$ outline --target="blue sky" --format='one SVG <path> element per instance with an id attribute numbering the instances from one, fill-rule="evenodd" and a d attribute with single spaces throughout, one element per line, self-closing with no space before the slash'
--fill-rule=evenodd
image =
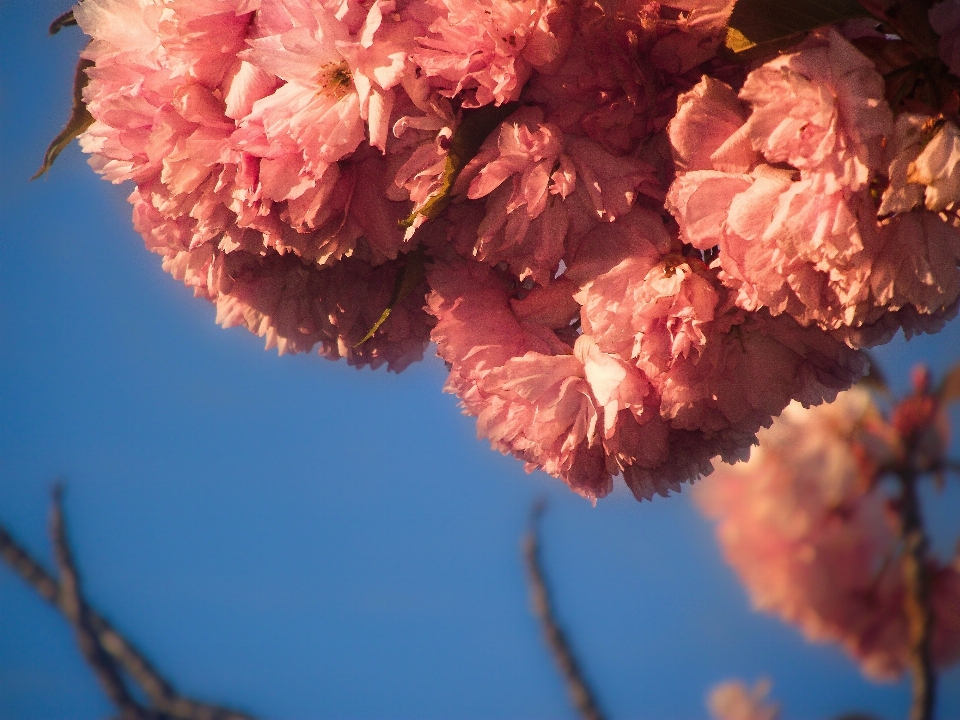
<path id="1" fill-rule="evenodd" d="M 721 679 L 770 677 L 787 719 L 830 717 L 857 708 L 887 719 L 906 716 L 907 685 L 871 685 L 835 647 L 807 645 L 791 627 L 754 612 L 686 495 L 639 505 L 622 489 L 593 508 L 549 476 L 532 474 L 475 439 L 473 420 L 460 415 L 454 397 L 442 393 L 444 366 L 433 356 L 400 375 L 358 370 L 312 357 L 281 357 L 262 350 L 262 341 L 237 328 L 226 332 L 213 324 L 214 309 L 164 274 L 130 226 L 127 192 L 97 179 L 73 145 L 46 179 L 26 182 L 65 118 L 72 72 L 82 37 L 75 28 L 49 39 L 45 26 L 67 6 L 0 0 L 0 135 L 5 154 L 0 180 L 0 520 L 41 557 L 51 559 L 45 528 L 51 482 L 66 479 L 68 520 L 91 602 L 137 642 L 182 691 L 270 718 L 573 718 L 565 694 L 530 615 L 518 544 L 530 505 L 541 494 L 550 498 L 544 525 L 545 560 L 560 615 L 610 716 L 617 718 L 705 718 L 704 696 Z M 99 718 L 109 710 L 62 620 L 3 566 L 0 570 L 0 719 Z M 960 356 L 960 325 L 953 323 L 942 334 L 884 347 L 875 353 L 900 388 L 909 365 L 924 358 L 938 371 Z M 940 547 L 951 548 L 960 511 L 960 484 L 954 483 L 927 507 Z M 944 677 L 940 717 L 960 717 L 960 671 Z"/>

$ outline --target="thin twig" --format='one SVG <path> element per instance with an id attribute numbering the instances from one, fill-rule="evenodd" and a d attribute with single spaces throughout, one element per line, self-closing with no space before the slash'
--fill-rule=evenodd
<path id="1" fill-rule="evenodd" d="M 22 577 L 41 597 L 59 607 L 58 603 L 60 591 L 59 585 L 56 580 L 52 577 L 18 544 L 4 527 L 0 526 L 0 555 L 14 571 Z"/>
<path id="2" fill-rule="evenodd" d="M 571 700 L 576 709 L 584 720 L 603 720 L 603 716 L 599 709 L 592 692 L 583 676 L 577 661 L 563 631 L 555 620 L 550 594 L 542 571 L 539 542 L 539 520 L 545 506 L 544 502 L 540 501 L 534 507 L 531 514 L 530 525 L 523 541 L 523 553 L 525 558 L 533 608 L 534 613 L 540 622 L 547 644 L 563 676 Z"/>
<path id="3" fill-rule="evenodd" d="M 50 522 L 50 530 L 60 577 L 60 601 L 58 605 L 74 628 L 79 649 L 94 672 L 106 695 L 118 709 L 123 720 L 145 720 L 154 716 L 135 701 L 129 692 L 112 660 L 103 648 L 95 632 L 91 627 L 78 576 L 67 539 L 62 509 L 62 487 L 58 486 L 54 488 Z"/>
<path id="4" fill-rule="evenodd" d="M 909 660 L 913 687 L 910 719 L 915 720 L 932 720 L 934 713 L 937 678 L 932 656 L 933 615 L 930 599 L 930 577 L 926 562 L 928 551 L 928 541 L 922 520 L 916 488 L 916 476 L 904 467 L 898 475 L 901 489 L 898 505 L 900 520 L 900 532 L 904 550 L 903 561 L 903 570 L 906 589 L 905 608 L 907 616 L 910 651 Z"/>
<path id="5" fill-rule="evenodd" d="M 104 618 L 93 609 L 86 605 L 87 626 L 95 635 L 101 647 L 141 689 L 161 716 L 178 720 L 255 720 L 250 716 L 230 709 L 198 702 L 180 696 L 140 652 Z M 61 584 L 44 569 L 12 536 L 7 529 L 0 525 L 0 557 L 30 585 L 43 598 L 51 603 L 66 616 L 69 609 L 65 601 L 67 596 L 61 589 Z"/>
<path id="6" fill-rule="evenodd" d="M 176 695 L 172 689 L 135 647 L 116 631 L 109 622 L 88 606 L 88 623 L 96 634 L 102 646 L 144 690 L 151 701 L 162 706 L 162 700 Z M 0 555 L 39 595 L 65 614 L 65 610 L 59 584 L 4 528 L 0 526 Z"/>

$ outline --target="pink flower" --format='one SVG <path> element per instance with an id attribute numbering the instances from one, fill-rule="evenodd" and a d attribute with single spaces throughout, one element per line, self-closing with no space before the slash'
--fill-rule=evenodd
<path id="1" fill-rule="evenodd" d="M 513 115 L 489 136 L 477 155 L 461 174 L 454 189 L 474 200 L 486 197 L 486 213 L 468 250 L 476 259 L 493 264 L 504 261 L 521 280 L 529 277 L 541 284 L 549 283 L 564 253 L 569 222 L 567 210 L 562 201 L 573 192 L 576 180 L 573 161 L 563 153 L 563 139 L 558 127 L 542 124 L 542 112 L 535 108 L 524 108 Z"/>
<path id="2" fill-rule="evenodd" d="M 432 291 L 428 299 L 429 309 L 438 321 L 432 336 L 438 347 L 438 354 L 452 366 L 446 389 L 460 396 L 465 412 L 478 416 L 478 435 L 488 437 L 495 449 L 514 454 L 527 462 L 528 471 L 540 466 L 553 475 L 561 477 L 577 491 L 592 499 L 609 493 L 613 483 L 604 468 L 603 453 L 597 442 L 598 409 L 592 399 L 582 363 L 549 328 L 518 320 L 511 308 L 505 282 L 485 265 L 457 260 L 454 264 L 435 264 L 428 275 Z"/>
<path id="3" fill-rule="evenodd" d="M 371 340 L 358 345 L 388 305 L 401 264 L 389 263 L 374 267 L 364 262 L 347 259 L 327 268 L 316 269 L 292 254 L 261 257 L 243 252 L 218 253 L 208 244 L 194 250 L 167 254 L 164 259 L 164 269 L 194 289 L 195 294 L 207 298 L 217 306 L 217 322 L 226 328 L 242 326 L 265 339 L 267 349 L 277 347 L 279 354 L 309 352 L 319 344 L 319 355 L 333 359 L 344 358 L 352 365 L 377 367 L 385 363 L 396 373 L 423 356 L 432 322 L 422 309 L 425 286 L 416 289 L 401 301 Z"/>
<path id="4" fill-rule="evenodd" d="M 884 191 L 878 213 L 881 217 L 897 213 L 910 212 L 923 204 L 925 192 L 923 185 L 910 179 L 913 174 L 915 161 L 927 143 L 932 139 L 933 129 L 933 120 L 930 116 L 910 113 L 902 113 L 897 116 L 893 133 L 884 152 L 884 159 L 887 166 L 888 186 Z"/>
<path id="5" fill-rule="evenodd" d="M 941 211 L 954 204 L 960 202 L 960 129 L 953 123 L 946 120 L 915 159 L 910 169 L 908 181 L 925 186 L 924 196 L 927 209 L 934 211 Z"/>
<path id="6" fill-rule="evenodd" d="M 618 0 L 614 2 L 586 2 L 577 4 L 573 38 L 562 63 L 532 77 L 524 96 L 544 107 L 547 121 L 558 125 L 565 134 L 589 137 L 609 152 L 619 155 L 631 153 L 663 127 L 674 113 L 677 94 L 693 84 L 684 74 L 713 57 L 724 34 L 732 3 L 723 1 L 674 0 L 662 3 L 643 3 L 632 0 Z"/>
<path id="7" fill-rule="evenodd" d="M 807 410 L 792 404 L 769 429 L 760 432 L 760 445 L 747 464 L 722 468 L 695 489 L 695 496 L 704 513 L 718 522 L 717 535 L 725 555 L 746 586 L 756 608 L 776 614 L 797 626 L 809 640 L 838 642 L 860 663 L 865 673 L 876 678 L 892 678 L 903 672 L 908 656 L 903 577 L 899 563 L 891 561 L 897 553 L 897 535 L 883 495 L 873 489 L 872 479 L 878 467 L 897 454 L 897 435 L 883 419 L 865 389 L 855 389 L 841 394 L 834 403 Z M 956 601 L 956 570 L 942 566 L 934 571 L 934 604 L 937 614 L 933 654 L 942 666 L 960 658 L 960 638 L 948 604 Z"/>
<path id="8" fill-rule="evenodd" d="M 749 74 L 739 95 L 754 108 L 742 131 L 770 163 L 785 162 L 798 169 L 823 173 L 826 191 L 832 193 L 841 188 L 857 191 L 869 183 L 870 173 L 879 168 L 882 139 L 892 130 L 892 114 L 885 100 L 883 79 L 868 59 L 833 30 L 813 36 L 796 52 L 781 56 Z"/>
<path id="9" fill-rule="evenodd" d="M 564 50 L 568 19 L 563 3 L 556 0 L 517 0 L 510 2 L 497 2 L 493 0 L 430 0 L 429 4 L 437 14 L 425 33 L 418 38 L 418 46 L 411 54 L 412 59 L 427 77 L 429 84 L 448 97 L 462 96 L 465 107 L 477 107 L 493 103 L 499 105 L 519 98 L 520 92 L 535 68 L 540 68 L 557 59 Z"/>
<path id="10" fill-rule="evenodd" d="M 789 320 L 747 315 L 731 306 L 702 263 L 673 257 L 660 262 L 629 258 L 587 285 L 575 298 L 582 304 L 583 330 L 595 338 L 601 350 L 633 362 L 659 391 L 659 414 L 674 430 L 702 433 L 701 444 L 715 454 L 733 460 L 742 456 L 759 428 L 768 424 L 794 397 L 813 404 L 832 397 L 861 370 L 857 357 L 835 341 L 822 342 L 822 333 L 803 330 Z"/>
<path id="11" fill-rule="evenodd" d="M 80 140 L 96 169 L 113 182 L 133 181 L 133 223 L 168 271 L 217 306 L 218 323 L 244 326 L 281 352 L 308 352 L 397 370 L 421 356 L 429 333 L 452 370 L 447 384 L 495 447 L 561 478 L 586 497 L 600 498 L 620 475 L 638 498 L 665 495 L 712 468 L 713 459 L 743 460 L 758 431 L 793 399 L 814 405 L 850 384 L 862 372 L 862 359 L 847 347 L 941 323 L 960 297 L 958 229 L 935 214 L 957 198 L 955 127 L 919 139 L 907 120 L 894 130 L 879 76 L 867 59 L 833 31 L 818 32 L 794 51 L 751 72 L 739 93 L 716 78 L 697 79 L 715 55 L 733 5 L 729 0 L 573 2 L 566 0 L 82 0 L 75 16 L 92 39 L 83 56 L 93 62 L 84 98 L 95 121 Z M 495 128 L 483 127 L 481 106 L 508 103 L 512 114 Z M 888 213 L 878 218 L 875 196 L 886 184 Z M 363 338 L 389 307 L 389 319 L 365 343 Z M 664 222 L 664 198 L 680 229 Z M 430 265 L 427 281 L 419 282 L 420 263 Z"/>
<path id="12" fill-rule="evenodd" d="M 748 138 L 737 132 L 748 118 L 748 111 L 731 87 L 720 81 L 706 76 L 690 91 L 679 96 L 677 113 L 668 126 L 668 131 L 678 171 L 687 172 L 697 170 L 718 170 L 731 173 L 746 173 L 760 161 Z"/>
<path id="13" fill-rule="evenodd" d="M 251 47 L 241 57 L 287 82 L 273 93 L 255 102 L 249 116 L 243 120 L 237 140 L 241 145 L 255 143 L 261 134 L 275 156 L 280 146 L 302 154 L 307 167 L 315 169 L 344 158 L 365 140 L 365 128 L 369 128 L 369 143 L 385 151 L 389 122 L 395 99 L 395 86 L 399 84 L 417 25 L 400 17 L 392 0 L 378 0 L 371 5 L 360 28 L 351 28 L 352 14 L 338 15 L 338 4 L 303 4 L 295 0 L 266 0 L 258 17 L 257 36 L 248 41 Z"/>
<path id="14" fill-rule="evenodd" d="M 679 75 L 714 57 L 726 34 L 726 26 L 734 6 L 734 0 L 668 0 L 663 6 L 678 13 L 677 19 L 668 19 L 672 13 L 661 11 L 661 18 L 654 25 L 659 38 L 650 50 L 651 58 L 657 67 L 667 72 Z"/>
<path id="15" fill-rule="evenodd" d="M 912 306 L 921 314 L 932 315 L 945 313 L 960 298 L 960 276 L 956 270 L 960 262 L 960 231 L 933 212 L 917 211 L 895 217 L 882 228 L 881 248 L 872 264 L 869 279 L 871 290 L 876 302 L 893 311 Z"/>
<path id="16" fill-rule="evenodd" d="M 751 311 L 766 308 L 774 315 L 787 314 L 804 324 L 837 331 L 852 345 L 887 341 L 899 324 L 908 332 L 935 329 L 957 301 L 957 264 L 952 258 L 960 230 L 927 218 L 888 218 L 890 214 L 911 212 L 923 196 L 928 204 L 941 210 L 954 194 L 952 123 L 933 136 L 920 116 L 902 115 L 892 129 L 879 78 L 869 61 L 833 31 L 806 41 L 799 51 L 772 61 L 749 74 L 739 96 L 753 106 L 749 114 L 727 85 L 707 78 L 680 99 L 679 110 L 668 130 L 680 170 L 665 203 L 680 225 L 681 240 L 708 254 L 738 306 Z M 879 208 L 866 182 L 880 183 L 883 170 L 890 178 Z M 898 242 L 918 257 L 913 263 L 896 261 Z M 934 271 L 921 259 L 935 253 L 943 262 Z M 880 157 L 881 142 L 889 138 L 884 158 Z M 909 231 L 909 239 L 891 240 Z"/>

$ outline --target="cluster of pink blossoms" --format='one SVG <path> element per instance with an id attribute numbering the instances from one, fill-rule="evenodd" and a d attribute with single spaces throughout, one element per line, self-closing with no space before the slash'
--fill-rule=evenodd
<path id="1" fill-rule="evenodd" d="M 909 625 L 905 601 L 906 589 L 896 500 L 889 497 L 882 481 L 883 472 L 909 461 L 913 473 L 935 470 L 947 446 L 947 416 L 930 395 L 917 395 L 899 404 L 890 420 L 885 419 L 866 390 L 856 387 L 839 395 L 834 403 L 806 410 L 794 403 L 767 429 L 760 431 L 760 443 L 748 462 L 723 468 L 695 488 L 695 497 L 704 513 L 718 522 L 717 536 L 726 558 L 743 581 L 755 606 L 798 626 L 810 641 L 840 643 L 870 677 L 881 679 L 895 678 L 906 670 L 910 651 Z M 931 650 L 933 661 L 942 668 L 960 661 L 960 547 L 950 563 L 927 557 L 933 625 Z"/>
<path id="2" fill-rule="evenodd" d="M 909 333 L 937 329 L 956 308 L 960 287 L 960 236 L 954 205 L 960 198 L 960 134 L 953 111 L 910 96 L 891 109 L 880 70 L 864 52 L 891 39 L 860 23 L 816 32 L 784 54 L 752 67 L 719 54 L 735 0 L 81 0 L 74 17 L 92 39 L 82 56 L 92 63 L 83 99 L 96 122 L 79 138 L 95 169 L 111 182 L 133 181 L 134 224 L 166 270 L 216 305 L 219 324 L 246 327 L 281 352 L 306 352 L 397 371 L 420 358 L 431 339 L 451 370 L 448 384 L 494 447 L 562 479 L 587 498 L 603 497 L 620 475 L 638 498 L 651 498 L 711 470 L 713 459 L 745 460 L 759 430 L 790 403 L 817 404 L 850 386 L 866 368 L 857 347 L 887 339 L 900 326 Z M 946 0 L 931 13 L 948 67 L 956 73 L 960 4 Z"/>

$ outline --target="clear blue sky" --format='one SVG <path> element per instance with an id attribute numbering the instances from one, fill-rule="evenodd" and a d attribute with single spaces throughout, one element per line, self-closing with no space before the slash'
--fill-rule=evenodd
<path id="1" fill-rule="evenodd" d="M 444 368 L 434 356 L 400 375 L 360 371 L 313 357 L 278 357 L 245 331 L 215 327 L 213 309 L 163 273 L 131 227 L 125 189 L 100 182 L 74 145 L 45 180 L 26 182 L 66 116 L 72 71 L 82 37 L 75 28 L 49 39 L 45 26 L 67 5 L 0 0 L 0 136 L 5 155 L 0 176 L 0 519 L 45 560 L 51 559 L 45 530 L 49 487 L 56 477 L 67 479 L 67 516 L 91 601 L 148 653 L 182 691 L 272 718 L 573 718 L 562 688 L 530 614 L 518 543 L 532 500 L 544 493 L 551 503 L 544 523 L 546 566 L 561 617 L 609 714 L 614 718 L 703 719 L 708 687 L 723 679 L 770 677 L 787 720 L 826 718 L 857 708 L 891 720 L 906 716 L 906 685 L 872 685 L 833 647 L 806 645 L 792 628 L 750 611 L 746 597 L 712 541 L 712 531 L 684 495 L 639 505 L 622 489 L 593 508 L 550 477 L 530 474 L 475 439 L 473 420 L 460 415 L 453 397 L 441 393 Z M 62 620 L 3 566 L 0 570 L 0 720 L 97 719 L 110 711 Z M 902 388 L 906 367 L 924 357 L 938 371 L 960 356 L 960 324 L 938 335 L 882 348 L 876 355 Z M 960 482 L 928 508 L 942 548 L 949 548 L 960 512 Z M 960 671 L 944 677 L 940 718 L 960 718 Z"/>

